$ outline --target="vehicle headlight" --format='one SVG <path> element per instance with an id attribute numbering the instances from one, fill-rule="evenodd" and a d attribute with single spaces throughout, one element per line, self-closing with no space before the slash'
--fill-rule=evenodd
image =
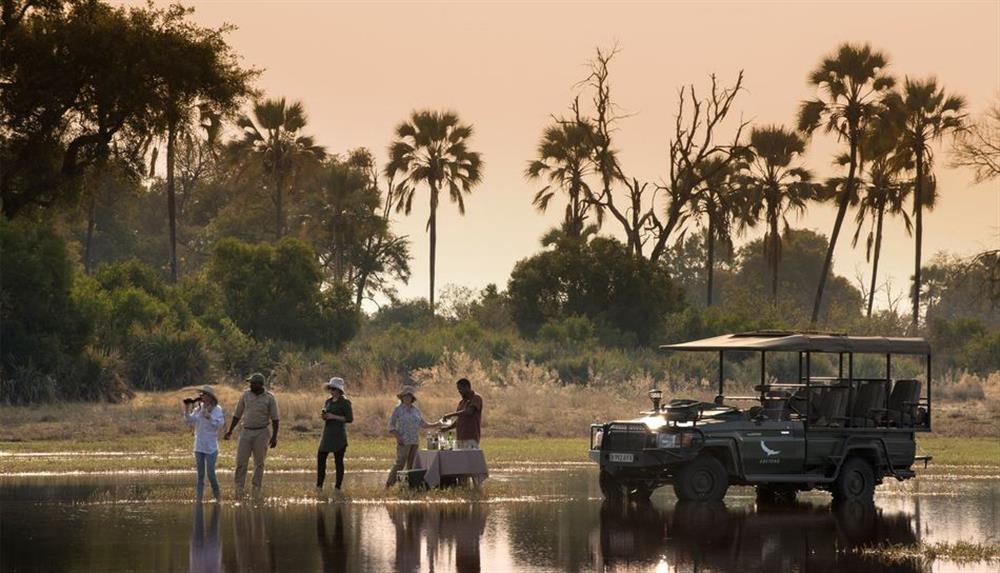
<path id="1" fill-rule="evenodd" d="M 677 447 L 678 443 L 678 435 L 671 433 L 661 433 L 657 435 L 657 448 L 672 448 Z"/>

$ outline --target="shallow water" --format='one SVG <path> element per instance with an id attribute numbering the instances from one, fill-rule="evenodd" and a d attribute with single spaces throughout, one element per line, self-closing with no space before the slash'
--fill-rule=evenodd
<path id="1" fill-rule="evenodd" d="M 488 495 L 476 503 L 448 498 L 429 501 L 354 499 L 349 503 L 326 503 L 307 495 L 307 478 L 300 474 L 268 475 L 265 500 L 255 504 L 191 504 L 191 476 L 145 474 L 0 477 L 0 570 L 7 571 L 587 571 L 893 571 L 997 571 L 997 562 L 976 564 L 891 562 L 859 555 L 851 549 L 878 543 L 904 544 L 995 540 L 1000 529 L 1000 484 L 994 476 L 926 476 L 901 485 L 882 486 L 874 505 L 832 509 L 827 495 L 803 495 L 795 505 L 778 508 L 756 507 L 750 488 L 733 488 L 724 505 L 704 506 L 677 504 L 668 487 L 655 495 L 651 506 L 626 508 L 602 505 L 593 467 L 499 471 L 490 480 L 502 494 Z M 370 472 L 348 475 L 347 487 L 373 487 L 382 475 Z M 220 474 L 225 492 L 229 474 Z"/>

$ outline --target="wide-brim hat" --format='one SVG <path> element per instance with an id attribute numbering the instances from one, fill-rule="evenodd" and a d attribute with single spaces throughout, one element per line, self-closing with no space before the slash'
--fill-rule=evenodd
<path id="1" fill-rule="evenodd" d="M 340 390 L 343 394 L 345 391 L 345 383 L 343 379 L 339 377 L 333 377 L 323 386 L 327 389 L 335 389 Z"/>
<path id="2" fill-rule="evenodd" d="M 409 385 L 404 385 L 401 389 L 397 394 L 397 398 L 401 400 L 404 395 L 409 395 L 413 397 L 414 401 L 416 400 L 416 393 L 415 395 L 416 387 Z"/>
<path id="3" fill-rule="evenodd" d="M 211 386 L 207 385 L 203 385 L 198 388 L 198 392 L 209 395 L 218 401 L 218 398 L 215 392 Z"/>
<path id="4" fill-rule="evenodd" d="M 258 382 L 262 384 L 266 384 L 266 379 L 264 375 L 258 372 L 250 375 L 245 378 L 245 381 L 251 383 Z"/>

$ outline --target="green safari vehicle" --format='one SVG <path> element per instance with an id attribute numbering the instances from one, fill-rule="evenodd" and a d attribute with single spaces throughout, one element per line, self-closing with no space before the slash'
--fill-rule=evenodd
<path id="1" fill-rule="evenodd" d="M 655 389 L 648 391 L 653 407 L 639 418 L 591 425 L 589 457 L 600 465 L 599 484 L 606 499 L 646 500 L 661 485 L 670 484 L 681 501 L 720 501 L 730 485 L 756 486 L 758 497 L 769 502 L 794 498 L 796 492 L 819 489 L 831 492 L 835 501 L 872 501 L 875 487 L 888 477 L 904 480 L 914 477 L 914 464 L 931 460 L 929 456 L 916 456 L 915 434 L 931 431 L 931 349 L 925 339 L 848 336 L 841 334 L 774 331 L 757 331 L 663 346 L 668 351 L 718 352 L 718 393 L 713 402 L 677 398 L 662 405 L 662 391 Z M 747 395 L 726 395 L 725 362 L 728 352 L 746 360 L 748 353 L 759 353 L 760 380 Z M 926 373 L 923 379 L 893 379 L 893 358 L 901 355 Z M 768 375 L 768 356 L 783 353 L 785 372 L 793 370 L 797 355 L 797 379 L 779 379 Z M 868 371 L 877 364 L 878 377 L 858 377 L 855 373 L 857 355 L 875 355 L 864 360 Z M 820 363 L 835 375 L 816 376 Z"/>

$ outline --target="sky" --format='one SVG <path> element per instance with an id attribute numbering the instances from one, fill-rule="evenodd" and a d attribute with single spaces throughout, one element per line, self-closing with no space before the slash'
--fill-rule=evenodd
<path id="1" fill-rule="evenodd" d="M 466 201 L 467 213 L 462 218 L 453 204 L 443 202 L 438 217 L 437 284 L 480 288 L 491 282 L 504 286 L 515 263 L 539 250 L 541 234 L 559 222 L 561 203 L 540 215 L 530 203 L 540 184 L 523 179 L 544 126 L 569 106 L 596 47 L 620 47 L 611 67 L 614 96 L 628 117 L 620 123 L 617 144 L 626 173 L 652 183 L 666 179 L 668 139 L 677 105 L 677 90 L 688 83 L 704 89 L 712 72 L 728 84 L 744 69 L 746 90 L 738 97 L 733 114 L 758 124 L 794 125 L 799 102 L 814 95 L 805 78 L 821 59 L 844 42 L 868 42 L 889 56 L 889 70 L 898 78 L 935 76 L 948 92 L 963 95 L 974 118 L 1000 97 L 1000 2 L 573 2 L 467 2 L 463 3 L 290 1 L 272 2 L 234 0 L 185 2 L 196 9 L 193 19 L 206 26 L 236 25 L 229 40 L 246 64 L 263 70 L 257 85 L 268 96 L 302 101 L 310 119 L 306 131 L 335 154 L 364 145 L 384 161 L 394 127 L 414 109 L 450 109 L 476 128 L 469 145 L 482 153 L 485 162 L 484 181 Z M 1000 181 L 974 185 L 971 172 L 948 168 L 949 152 L 946 144 L 935 151 L 940 197 L 937 208 L 925 216 L 925 260 L 940 250 L 965 255 L 1000 246 Z M 404 298 L 427 296 L 429 243 L 425 228 L 429 201 L 425 193 L 409 217 L 397 214 L 394 229 L 412 239 L 412 279 L 398 290 Z M 913 266 L 913 242 L 904 234 L 902 220 L 889 220 L 879 274 L 891 280 L 896 296 L 904 292 Z M 862 240 L 855 250 L 849 243 L 855 227 L 850 214 L 835 253 L 835 272 L 852 280 L 869 277 Z M 805 163 L 820 177 L 837 174 L 831 160 L 841 145 L 821 132 L 811 139 Z M 791 223 L 830 235 L 836 211 L 832 206 L 811 205 L 807 214 Z M 737 243 L 760 236 L 752 232 Z M 884 294 L 875 303 L 885 307 Z"/>

